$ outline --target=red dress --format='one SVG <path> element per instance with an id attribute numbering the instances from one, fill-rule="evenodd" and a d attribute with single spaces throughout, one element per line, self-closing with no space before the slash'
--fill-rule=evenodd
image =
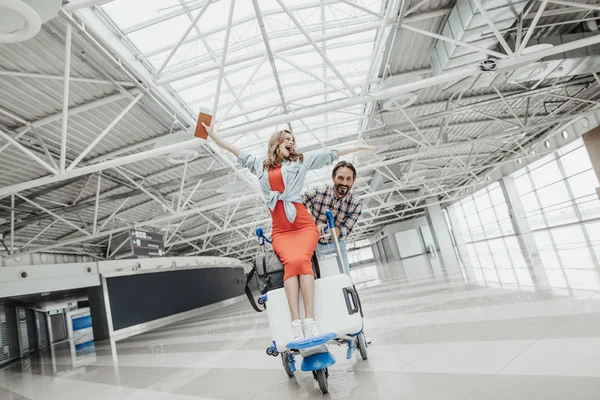
<path id="1" fill-rule="evenodd" d="M 319 233 L 316 225 L 312 217 L 303 203 L 293 203 L 296 208 L 296 217 L 293 224 L 288 221 L 285 213 L 283 201 L 278 201 L 275 208 L 271 213 L 273 230 L 272 235 L 272 243 L 274 251 L 278 256 L 284 265 L 284 280 L 294 276 L 306 274 L 314 275 L 312 265 L 311 259 L 317 245 Z M 281 166 L 268 171 L 271 190 L 283 193 L 285 186 L 281 172 Z"/>

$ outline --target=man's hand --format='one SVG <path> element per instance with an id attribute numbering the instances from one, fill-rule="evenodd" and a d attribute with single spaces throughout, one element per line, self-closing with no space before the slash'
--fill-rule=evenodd
<path id="1" fill-rule="evenodd" d="M 325 229 L 328 225 L 326 224 L 318 224 L 317 227 L 319 231 L 319 235 L 321 236 L 325 236 L 325 234 L 330 234 L 329 228 L 328 227 L 326 232 Z M 337 238 L 338 237 L 340 236 L 340 232 L 339 228 L 335 228 Z"/>
<path id="2" fill-rule="evenodd" d="M 317 227 L 319 232 L 319 236 L 324 236 L 325 234 L 325 227 L 327 227 L 327 224 L 318 224 Z"/>

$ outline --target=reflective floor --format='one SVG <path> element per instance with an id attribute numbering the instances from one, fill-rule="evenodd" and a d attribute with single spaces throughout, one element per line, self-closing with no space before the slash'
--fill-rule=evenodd
<path id="1" fill-rule="evenodd" d="M 114 344 L 105 343 L 77 352 L 68 344 L 59 345 L 35 357 L 18 362 L 0 371 L 0 400 L 45 399 L 304 399 L 328 397 L 338 399 L 513 399 L 600 399 L 600 292 L 573 290 L 571 294 L 554 294 L 465 285 L 461 276 L 447 277 L 433 272 L 441 270 L 423 257 L 404 261 L 404 271 L 412 271 L 410 276 L 400 275 L 398 266 L 366 267 L 352 271 L 355 279 L 363 282 L 359 286 L 366 317 L 366 332 L 371 342 L 368 361 L 345 359 L 345 348 L 331 348 L 339 363 L 330 368 L 330 395 L 322 396 L 310 374 L 298 371 L 294 378 L 288 379 L 279 360 L 264 354 L 270 342 L 266 315 L 255 313 L 246 301 Z"/>

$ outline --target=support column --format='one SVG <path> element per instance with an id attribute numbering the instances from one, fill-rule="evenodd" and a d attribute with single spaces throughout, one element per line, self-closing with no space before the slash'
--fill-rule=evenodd
<path id="1" fill-rule="evenodd" d="M 501 179 L 500 183 L 507 205 L 513 228 L 515 232 L 522 254 L 527 265 L 536 291 L 542 291 L 551 289 L 546 272 L 530 227 L 526 219 L 525 211 L 517 190 L 513 177 L 508 176 Z"/>
<path id="2" fill-rule="evenodd" d="M 109 317 L 106 311 L 105 300 L 103 291 L 105 287 L 101 286 L 97 286 L 88 288 L 88 297 L 94 335 L 95 340 L 110 339 L 110 331 L 107 318 Z"/>
<path id="3" fill-rule="evenodd" d="M 582 137 L 584 143 L 597 178 L 600 182 L 600 127 L 598 127 L 584 134 Z M 600 188 L 596 188 L 597 193 L 600 198 Z"/>
<path id="4" fill-rule="evenodd" d="M 477 284 L 477 279 L 475 275 L 471 259 L 468 252 L 466 247 L 466 243 L 463 237 L 458 220 L 455 209 L 449 207 L 447 209 L 450 220 L 452 227 L 452 232 L 455 240 L 456 246 L 460 258 L 459 262 L 460 261 L 464 269 L 468 285 L 469 284 Z"/>
<path id="5" fill-rule="evenodd" d="M 454 274 L 460 272 L 460 265 L 451 239 L 450 232 L 447 225 L 441 208 L 436 197 L 427 198 L 426 200 L 425 214 L 431 230 L 434 241 L 440 252 L 440 259 L 443 272 L 447 278 L 449 272 Z"/>

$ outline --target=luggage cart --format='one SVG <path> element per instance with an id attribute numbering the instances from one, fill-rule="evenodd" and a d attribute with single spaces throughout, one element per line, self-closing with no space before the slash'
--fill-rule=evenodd
<path id="1" fill-rule="evenodd" d="M 349 268 L 343 261 L 338 238 L 334 226 L 333 214 L 327 209 L 328 229 L 332 235 L 338 262 L 339 274 L 315 280 L 315 316 L 320 332 L 326 332 L 314 337 L 292 341 L 291 319 L 286 296 L 283 288 L 270 291 L 259 298 L 258 302 L 266 307 L 273 340 L 271 345 L 266 351 L 268 355 L 281 358 L 284 369 L 289 377 L 293 377 L 296 370 L 295 356 L 302 356 L 301 371 L 311 371 L 322 393 L 328 393 L 329 368 L 337 362 L 327 346 L 332 344 L 348 346 L 346 356 L 349 360 L 357 348 L 363 361 L 368 358 L 367 342 L 363 330 L 363 315 L 359 297 L 350 275 Z M 260 245 L 264 247 L 265 239 L 262 229 L 258 228 L 257 233 Z M 300 302 L 302 315 L 302 300 Z"/>

